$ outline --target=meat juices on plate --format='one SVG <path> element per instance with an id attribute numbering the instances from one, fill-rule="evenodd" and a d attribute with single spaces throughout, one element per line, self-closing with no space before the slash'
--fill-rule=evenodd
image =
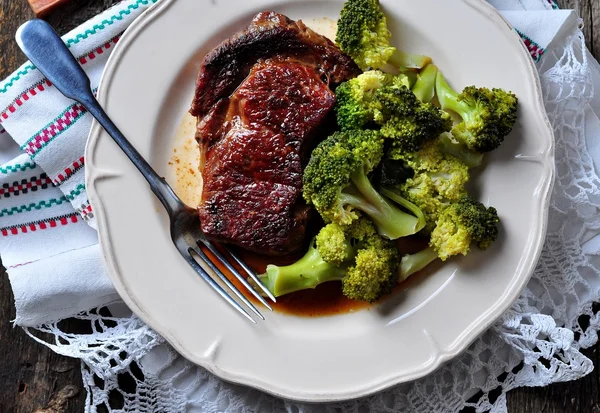
<path id="1" fill-rule="evenodd" d="M 331 126 L 335 96 L 332 90 L 338 84 L 359 74 L 359 68 L 329 40 L 307 28 L 302 22 L 295 22 L 277 13 L 265 12 L 257 15 L 250 26 L 224 42 L 205 57 L 198 75 L 196 92 L 190 113 L 198 118 L 197 138 L 200 144 L 203 188 L 199 210 L 202 230 L 210 238 L 264 254 L 281 255 L 296 251 L 302 247 L 310 212 L 302 198 L 302 173 L 311 149 L 319 138 L 324 138 Z"/>

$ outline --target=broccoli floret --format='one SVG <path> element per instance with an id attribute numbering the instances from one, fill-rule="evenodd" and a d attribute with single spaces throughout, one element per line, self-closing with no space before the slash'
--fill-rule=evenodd
<path id="1" fill-rule="evenodd" d="M 439 257 L 444 260 L 451 256 L 459 254 L 466 255 L 470 250 L 471 243 L 476 243 L 480 249 L 485 250 L 497 239 L 499 218 L 496 209 L 492 207 L 487 208 L 481 203 L 465 195 L 457 202 L 453 203 L 439 215 L 435 228 L 432 232 L 430 244 L 438 253 Z"/>
<path id="2" fill-rule="evenodd" d="M 343 83 L 336 88 L 336 97 L 337 101 L 335 109 L 339 128 L 344 131 L 373 127 L 379 125 L 382 136 L 392 139 L 395 145 L 406 150 L 417 150 L 425 141 L 436 138 L 440 133 L 451 130 L 452 121 L 449 115 L 433 105 L 424 101 L 433 97 L 437 68 L 429 64 L 426 69 L 415 78 L 414 87 L 419 96 L 411 92 L 411 79 L 407 76 L 402 74 L 394 76 L 375 70 L 365 72 L 357 77 Z"/>
<path id="3" fill-rule="evenodd" d="M 336 224 L 329 224 L 322 228 L 318 235 L 316 237 L 316 246 L 324 260 L 336 266 L 340 266 L 354 257 L 355 251 L 350 238 L 348 238 L 344 227 Z"/>
<path id="4" fill-rule="evenodd" d="M 355 257 L 356 249 L 356 244 L 368 237 L 376 235 L 376 231 L 371 222 L 367 219 L 360 217 L 349 225 L 344 226 L 333 223 L 329 224 L 322 228 L 316 237 L 316 246 L 324 260 L 334 265 L 340 266 L 346 264 Z"/>
<path id="5" fill-rule="evenodd" d="M 333 223 L 323 227 L 303 257 L 291 265 L 285 266 L 269 265 L 265 274 L 260 276 L 261 280 L 275 297 L 306 289 L 312 289 L 325 282 L 341 280 L 343 294 L 352 299 L 371 302 L 389 292 L 397 280 L 397 266 L 399 255 L 394 243 L 379 236 L 371 222 L 363 216 L 349 226 L 343 226 Z"/>
<path id="6" fill-rule="evenodd" d="M 480 249 L 485 250 L 498 238 L 498 225 L 500 221 L 496 209 L 492 207 L 486 207 L 481 203 L 465 195 L 459 201 L 452 203 L 440 213 L 435 227 L 432 232 L 429 247 L 415 254 L 407 255 L 402 258 L 399 273 L 399 279 L 404 280 L 416 272 L 421 270 L 438 258 L 444 261 L 450 257 L 460 254 L 467 256 L 474 242 Z"/>
<path id="7" fill-rule="evenodd" d="M 383 155 L 384 141 L 378 132 L 369 130 L 355 131 L 337 132 L 319 144 L 312 154 L 303 176 L 303 195 L 308 204 L 313 206 L 327 222 L 333 222 L 342 225 L 348 225 L 358 218 L 357 210 L 361 211 L 372 220 L 380 235 L 391 240 L 416 233 L 422 229 L 421 223 L 418 218 L 403 211 L 396 207 L 375 190 L 367 176 L 379 163 Z"/>
<path id="8" fill-rule="evenodd" d="M 364 128 L 375 120 L 375 114 L 379 111 L 374 101 L 374 97 L 377 90 L 387 85 L 410 86 L 410 79 L 404 75 L 393 76 L 382 72 L 378 70 L 372 70 L 364 72 L 360 75 L 341 84 L 336 89 L 336 105 L 335 109 L 337 118 L 337 122 L 341 130 L 351 130 Z"/>
<path id="9" fill-rule="evenodd" d="M 418 151 L 425 143 L 438 137 L 441 133 L 449 131 L 452 126 L 452 121 L 449 115 L 430 103 L 425 103 L 419 100 L 412 91 L 403 85 L 392 85 L 382 87 L 376 91 L 374 99 L 378 111 L 375 115 L 375 121 L 382 126 L 380 131 L 383 136 L 391 140 L 394 148 L 406 152 Z"/>
<path id="10" fill-rule="evenodd" d="M 440 212 L 453 202 L 457 201 L 467 194 L 465 186 L 469 179 L 469 168 L 461 160 L 441 151 L 435 142 L 428 142 L 419 152 L 405 152 L 393 149 L 387 154 L 390 159 L 397 162 L 396 166 L 401 167 L 403 172 L 397 175 L 404 176 L 406 168 L 414 174 L 403 182 L 388 182 L 384 184 L 387 190 L 404 198 L 421 210 L 425 214 L 426 220 L 425 233 L 430 233 L 434 228 Z M 392 176 L 391 171 L 386 174 Z M 386 191 L 386 196 L 390 196 Z"/>
<path id="11" fill-rule="evenodd" d="M 292 264 L 285 266 L 268 265 L 266 269 L 266 273 L 260 276 L 261 281 L 274 296 L 277 297 L 301 290 L 312 289 L 323 283 L 333 281 L 339 281 L 347 274 L 344 268 L 331 264 L 324 260 L 316 246 L 315 240 L 312 240 L 307 253 L 297 261 Z"/>
<path id="12" fill-rule="evenodd" d="M 399 258 L 399 253 L 393 241 L 387 240 L 376 234 L 373 234 L 365 239 L 361 243 L 356 255 L 354 263 L 348 270 L 347 274 L 342 280 L 342 290 L 344 295 L 353 300 L 372 302 L 384 295 L 390 293 L 393 287 L 397 282 L 397 269 Z"/>
<path id="13" fill-rule="evenodd" d="M 388 63 L 402 70 L 413 68 L 421 68 L 431 61 L 429 57 L 404 53 L 391 46 L 389 40 L 391 36 L 387 26 L 387 19 L 380 9 L 379 0 L 347 0 L 341 11 L 336 34 L 336 42 L 342 51 L 348 54 L 357 64 L 361 69 L 365 70 L 369 68 L 378 69 Z"/>
<path id="14" fill-rule="evenodd" d="M 438 73 L 436 80 L 436 91 L 441 107 L 445 110 L 450 110 L 460 115 L 461 121 L 451 129 L 454 142 L 446 142 L 455 144 L 453 148 L 455 155 L 460 155 L 461 151 L 468 151 L 480 154 L 491 151 L 499 147 L 505 138 L 511 131 L 516 121 L 518 100 L 515 95 L 502 89 L 496 89 L 478 88 L 474 86 L 468 86 L 459 94 L 450 87 L 442 74 Z M 466 162 L 470 160 L 468 152 L 464 158 Z"/>
<path id="15" fill-rule="evenodd" d="M 347 130 L 360 129 L 374 120 L 374 114 L 373 99 L 376 90 L 391 82 L 391 76 L 375 69 L 363 73 L 357 77 L 342 83 L 336 89 L 336 105 L 335 110 L 337 118 L 337 122 L 341 130 Z"/>

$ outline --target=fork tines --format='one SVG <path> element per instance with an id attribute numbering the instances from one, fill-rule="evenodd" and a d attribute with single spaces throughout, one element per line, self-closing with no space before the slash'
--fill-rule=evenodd
<path id="1" fill-rule="evenodd" d="M 219 267 L 203 250 L 203 245 L 214 256 L 216 260 L 226 268 L 239 282 L 248 291 L 263 305 L 272 312 L 273 310 L 267 301 L 247 280 L 229 261 L 214 244 L 209 241 L 204 239 L 197 240 L 198 248 L 189 250 L 209 267 L 227 288 L 248 308 L 257 316 L 264 321 L 264 317 L 256 307 L 228 278 Z M 230 248 L 222 246 L 222 247 L 244 271 L 261 291 L 270 299 L 275 302 L 275 298 L 267 288 L 263 284 L 251 268 L 238 257 Z M 227 293 L 222 287 L 211 278 L 212 283 L 208 281 L 204 275 L 198 271 L 198 268 L 194 267 L 199 274 L 208 282 L 210 286 L 230 304 L 252 322 L 256 323 L 246 309 L 230 296 Z M 204 273 L 208 276 L 202 268 L 198 266 Z"/>

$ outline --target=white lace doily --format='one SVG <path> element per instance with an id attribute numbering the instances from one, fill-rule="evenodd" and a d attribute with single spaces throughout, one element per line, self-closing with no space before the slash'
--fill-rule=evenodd
<path id="1" fill-rule="evenodd" d="M 579 350 L 596 344 L 600 327 L 600 310 L 594 301 L 600 301 L 600 255 L 596 237 L 600 230 L 600 183 L 586 145 L 585 110 L 594 93 L 582 33 L 578 30 L 546 56 L 539 67 L 547 110 L 555 132 L 557 177 L 549 215 L 549 231 L 542 255 L 534 275 L 521 297 L 505 315 L 464 353 L 425 378 L 364 399 L 327 405 L 304 405 L 280 400 L 251 389 L 225 383 L 204 370 L 189 363 L 171 349 L 160 337 L 134 316 L 108 317 L 92 311 L 77 317 L 90 322 L 92 334 L 70 334 L 61 330 L 57 324 L 42 326 L 39 330 L 54 335 L 55 341 L 47 344 L 59 354 L 81 358 L 84 384 L 88 391 L 86 412 L 96 412 L 100 405 L 110 412 L 160 413 L 191 412 L 273 412 L 334 413 L 392 412 L 449 413 L 470 405 L 477 412 L 507 412 L 506 392 L 519 386 L 540 386 L 579 378 L 589 373 L 594 366 Z M 36 331 L 28 330 L 34 338 Z"/>

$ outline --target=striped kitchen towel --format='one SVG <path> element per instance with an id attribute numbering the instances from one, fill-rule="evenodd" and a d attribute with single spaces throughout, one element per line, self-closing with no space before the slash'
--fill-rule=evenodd
<path id="1" fill-rule="evenodd" d="M 16 324 L 30 326 L 71 316 L 78 312 L 117 300 L 118 296 L 105 273 L 98 244 L 95 219 L 86 193 L 84 151 L 93 118 L 78 104 L 64 97 L 31 63 L 27 62 L 0 84 L 0 255 L 9 275 L 17 309 Z M 97 87 L 107 60 L 122 34 L 133 20 L 158 0 L 127 0 L 100 14 L 63 37 L 66 44 L 79 61 L 91 80 L 93 89 Z"/>

